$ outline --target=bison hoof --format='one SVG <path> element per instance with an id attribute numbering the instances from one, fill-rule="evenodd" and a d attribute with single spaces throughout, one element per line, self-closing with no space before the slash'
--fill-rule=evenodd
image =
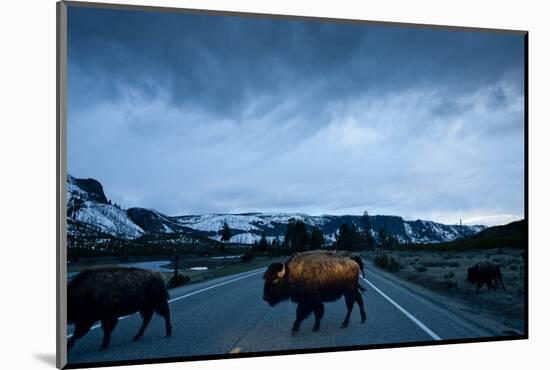
<path id="1" fill-rule="evenodd" d="M 137 336 L 137 335 L 133 337 L 132 341 L 136 342 L 137 341 L 141 338 L 141 336 Z"/>
<path id="2" fill-rule="evenodd" d="M 318 332 L 319 331 L 319 327 L 315 327 L 311 330 L 314 332 Z"/>
<path id="3" fill-rule="evenodd" d="M 293 336 L 294 337 L 298 335 L 298 331 L 296 330 L 292 330 L 291 332 L 291 336 Z"/>
<path id="4" fill-rule="evenodd" d="M 171 333 L 167 333 L 166 332 L 165 337 L 169 338 L 167 337 L 171 337 Z"/>
<path id="5" fill-rule="evenodd" d="M 103 345 L 101 346 L 100 346 L 99 350 L 100 352 L 103 351 L 107 350 L 108 347 Z"/>
<path id="6" fill-rule="evenodd" d="M 341 328 L 347 328 L 349 323 L 342 323 Z"/>
<path id="7" fill-rule="evenodd" d="M 361 323 L 365 323 L 366 322 L 366 318 L 362 318 L 361 321 Z"/>

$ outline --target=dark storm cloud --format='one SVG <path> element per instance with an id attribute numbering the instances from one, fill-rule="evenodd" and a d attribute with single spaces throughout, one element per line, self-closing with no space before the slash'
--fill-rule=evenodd
<path id="1" fill-rule="evenodd" d="M 474 218 L 501 215 L 523 216 L 523 184 L 513 179 L 523 174 L 523 38 L 517 35 L 294 20 L 128 11 L 68 7 L 69 106 L 69 168 L 75 175 L 99 177 L 123 204 L 155 207 L 166 212 L 297 211 L 320 213 L 360 212 L 362 208 L 414 217 L 435 217 L 446 222 L 460 213 Z M 509 184 L 493 191 L 501 195 L 489 200 L 473 193 L 476 189 L 486 193 L 498 181 Z M 423 184 L 438 183 L 433 196 L 423 193 Z M 449 179 L 440 177 L 450 167 L 459 172 Z M 481 178 L 489 172 L 497 176 Z"/>
<path id="2" fill-rule="evenodd" d="M 238 114 L 254 95 L 285 93 L 317 83 L 326 85 L 320 100 L 351 95 L 373 89 L 384 93 L 417 85 L 441 85 L 450 90 L 470 88 L 499 79 L 504 72 L 522 64 L 522 37 L 497 34 L 418 29 L 292 20 L 278 20 L 220 16 L 194 15 L 71 8 L 69 15 L 69 62 L 101 90 L 97 97 L 111 99 L 124 94 L 130 89 L 138 91 L 148 97 L 154 97 L 162 91 L 167 91 L 174 106 L 194 105 L 219 114 Z"/>

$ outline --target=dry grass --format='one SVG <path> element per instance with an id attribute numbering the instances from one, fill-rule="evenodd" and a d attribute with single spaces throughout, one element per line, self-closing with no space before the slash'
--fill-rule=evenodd
<path id="1" fill-rule="evenodd" d="M 365 257 L 374 260 L 381 254 L 386 254 L 397 261 L 402 268 L 392 273 L 397 277 L 442 294 L 450 299 L 459 301 L 472 312 L 487 313 L 497 320 L 505 321 L 507 324 L 522 330 L 523 326 L 525 296 L 524 291 L 524 265 L 521 255 L 522 250 L 514 249 L 494 249 L 490 250 L 455 252 L 411 251 L 374 252 L 366 253 Z M 506 290 L 502 290 L 500 284 L 497 290 L 488 291 L 486 286 L 482 287 L 479 294 L 475 293 L 476 287 L 466 280 L 468 267 L 484 261 L 490 261 L 500 266 Z"/>

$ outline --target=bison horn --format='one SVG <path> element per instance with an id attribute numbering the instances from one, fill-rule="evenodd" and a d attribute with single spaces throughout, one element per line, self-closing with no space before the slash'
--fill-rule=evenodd
<path id="1" fill-rule="evenodd" d="M 281 271 L 277 273 L 278 278 L 282 278 L 284 276 L 285 272 L 285 264 L 283 264 L 283 267 Z"/>

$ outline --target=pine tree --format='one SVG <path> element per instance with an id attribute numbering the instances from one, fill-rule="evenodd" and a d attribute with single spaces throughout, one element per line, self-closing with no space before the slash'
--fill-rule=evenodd
<path id="1" fill-rule="evenodd" d="M 370 221 L 370 218 L 367 211 L 365 210 L 361 219 L 363 225 L 362 234 L 362 235 L 364 239 L 365 249 L 369 250 L 374 249 L 375 243 L 371 230 L 372 229 Z"/>
<path id="2" fill-rule="evenodd" d="M 364 240 L 361 234 L 358 230 L 355 224 L 348 225 L 347 223 L 343 223 L 340 227 L 337 235 L 335 244 L 337 249 L 342 250 L 359 250 L 364 248 Z"/>
<path id="3" fill-rule="evenodd" d="M 311 233 L 311 237 L 310 244 L 311 249 L 319 249 L 323 247 L 324 243 L 324 236 L 322 232 L 319 228 L 315 227 L 314 226 Z"/>
<path id="4" fill-rule="evenodd" d="M 220 239 L 222 243 L 220 246 L 220 250 L 222 254 L 225 253 L 225 243 L 230 241 L 232 234 L 231 236 L 231 231 L 227 222 L 224 222 L 222 228 L 219 232 L 221 235 L 221 239 Z"/>
<path id="5" fill-rule="evenodd" d="M 221 237 L 221 241 L 223 242 L 227 242 L 231 239 L 232 233 L 231 235 L 231 230 L 227 222 L 224 222 L 222 229 L 220 231 Z"/>
<path id="6" fill-rule="evenodd" d="M 372 229 L 371 228 L 370 218 L 367 211 L 365 210 L 362 217 L 361 216 L 362 227 L 363 225 L 362 230 L 364 235 L 371 234 L 368 232 Z"/>
<path id="7" fill-rule="evenodd" d="M 294 227 L 294 233 L 292 237 L 293 244 L 294 250 L 299 252 L 307 250 L 309 245 L 309 236 L 305 225 L 302 220 L 297 220 Z"/>
<path id="8" fill-rule="evenodd" d="M 288 220 L 287 226 L 283 243 L 283 247 L 289 249 L 293 249 L 294 247 L 293 240 L 296 221 L 294 218 L 292 218 Z"/>
<path id="9" fill-rule="evenodd" d="M 388 243 L 388 237 L 387 235 L 384 227 L 381 227 L 378 234 L 378 247 L 382 249 L 387 249 Z"/>
<path id="10" fill-rule="evenodd" d="M 267 241 L 265 231 L 262 235 L 262 236 L 259 243 L 259 249 L 263 252 L 267 251 L 268 247 L 268 243 Z"/>

